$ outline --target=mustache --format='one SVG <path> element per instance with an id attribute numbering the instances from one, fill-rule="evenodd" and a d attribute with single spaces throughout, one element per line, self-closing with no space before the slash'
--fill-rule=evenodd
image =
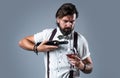
<path id="1" fill-rule="evenodd" d="M 62 30 L 67 31 L 72 31 L 73 29 L 69 27 L 70 28 L 65 28 Z"/>
<path id="2" fill-rule="evenodd" d="M 65 28 L 62 30 L 72 30 L 72 28 Z"/>
<path id="3" fill-rule="evenodd" d="M 62 31 L 64 35 L 69 35 L 72 31 L 74 29 L 70 28 L 64 28 Z"/>

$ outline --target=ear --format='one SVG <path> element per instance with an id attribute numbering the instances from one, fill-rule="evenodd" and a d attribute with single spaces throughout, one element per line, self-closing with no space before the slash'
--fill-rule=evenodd
<path id="1" fill-rule="evenodd" d="M 58 18 L 56 20 L 58 24 L 60 22 L 60 18 L 56 17 Z"/>

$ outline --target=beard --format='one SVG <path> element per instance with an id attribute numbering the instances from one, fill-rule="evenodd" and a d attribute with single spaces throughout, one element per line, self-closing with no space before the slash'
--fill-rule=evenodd
<path id="1" fill-rule="evenodd" d="M 72 28 L 66 28 L 62 29 L 59 25 L 58 27 L 60 28 L 61 33 L 65 36 L 69 35 L 69 33 L 70 35 L 73 30 Z"/>

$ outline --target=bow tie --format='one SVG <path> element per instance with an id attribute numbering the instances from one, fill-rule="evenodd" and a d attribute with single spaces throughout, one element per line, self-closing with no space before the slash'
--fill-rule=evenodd
<path id="1" fill-rule="evenodd" d="M 72 36 L 68 36 L 60 35 L 57 37 L 59 40 L 64 39 L 68 39 L 66 40 L 71 39 L 72 39 Z"/>

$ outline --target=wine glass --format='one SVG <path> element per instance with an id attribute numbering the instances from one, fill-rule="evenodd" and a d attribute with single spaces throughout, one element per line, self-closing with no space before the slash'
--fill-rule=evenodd
<path id="1" fill-rule="evenodd" d="M 65 55 L 69 58 L 76 59 L 75 56 L 78 56 L 78 53 L 75 47 L 69 51 L 72 51 Z M 75 66 L 71 64 L 69 65 L 71 65 L 70 68 L 70 69 L 74 71 L 75 69 L 76 71 L 76 67 Z"/>

